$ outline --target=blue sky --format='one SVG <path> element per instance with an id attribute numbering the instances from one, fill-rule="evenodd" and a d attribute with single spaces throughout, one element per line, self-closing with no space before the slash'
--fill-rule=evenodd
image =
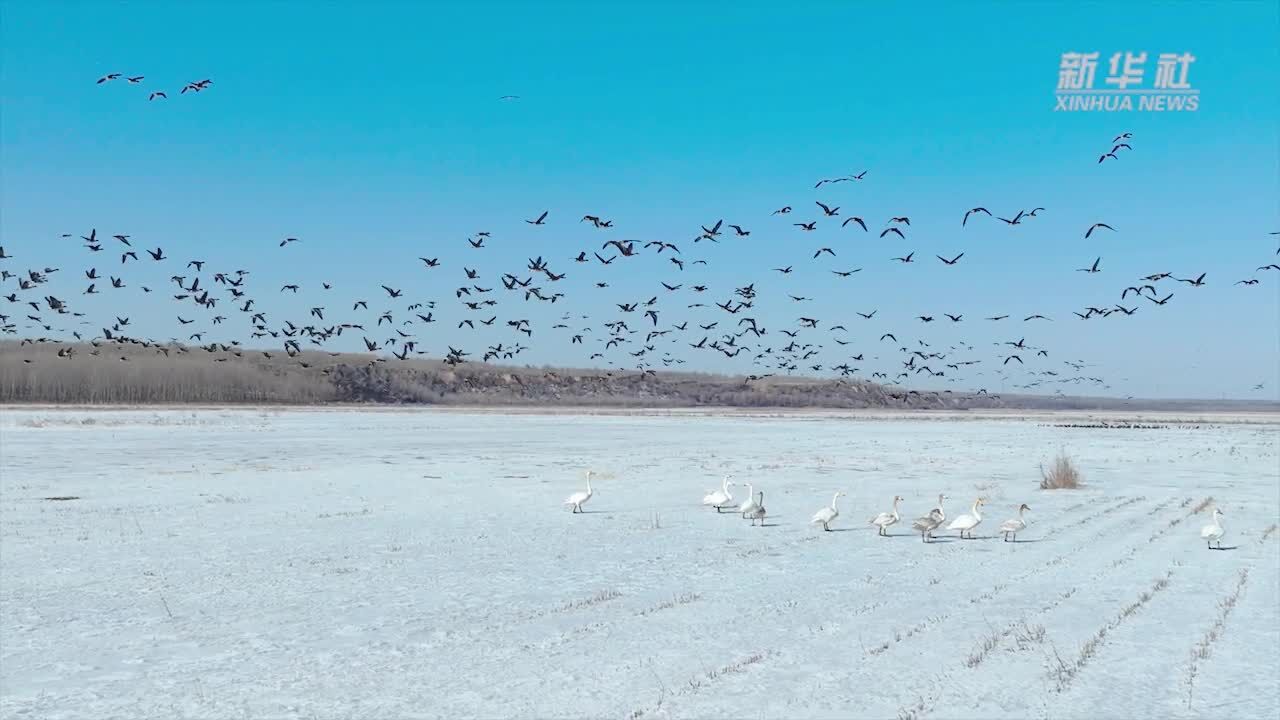
<path id="1" fill-rule="evenodd" d="M 494 310 L 502 319 L 528 317 L 539 327 L 522 361 L 583 366 L 594 346 L 570 346 L 564 332 L 549 329 L 564 312 L 590 315 L 598 339 L 614 305 L 663 293 L 658 280 L 710 285 L 707 294 L 662 297 L 662 322 L 738 320 L 716 310 L 687 310 L 686 303 L 724 301 L 736 286 L 755 281 L 761 296 L 754 313 L 779 348 L 799 315 L 847 325 L 865 370 L 895 371 L 902 354 L 877 340 L 882 331 L 944 347 L 965 340 L 984 361 L 961 385 L 912 381 L 935 387 L 995 387 L 996 342 L 1026 337 L 1054 358 L 1084 359 L 1120 395 L 1278 397 L 1280 272 L 1253 269 L 1278 260 L 1280 172 L 1274 68 L 1280 65 L 1280 17 L 1275 4 L 927 4 L 886 8 L 854 3 L 722 4 L 466 3 L 75 4 L 5 2 L 0 32 L 3 245 L 18 266 L 119 269 L 107 251 L 93 257 L 60 233 L 125 233 L 180 260 L 201 257 L 217 269 L 250 268 L 259 303 L 278 323 L 320 303 L 339 321 L 353 298 L 377 299 L 384 282 L 419 300 L 437 299 L 441 320 L 419 339 L 430 352 L 515 340 L 508 331 L 455 332 L 463 266 L 478 268 L 485 287 L 539 254 L 570 277 L 545 289 L 566 293 L 563 305 L 524 304 L 512 295 Z M 1149 83 L 1158 52 L 1193 52 L 1189 82 L 1203 93 L 1198 113 L 1054 113 L 1054 88 L 1063 51 L 1100 51 L 1099 86 L 1111 52 L 1147 51 Z M 57 278 L 81 307 L 127 314 L 156 338 L 177 335 L 173 306 L 136 292 L 80 297 L 82 275 Z M 1077 321 L 1070 310 L 1115 304 L 1123 287 L 1153 272 L 1208 276 L 1206 288 L 1161 284 L 1176 297 L 1164 308 L 1143 301 L 1137 315 Z M 683 272 L 653 255 L 606 267 L 566 261 L 613 238 L 669 240 L 709 265 Z M 752 373 L 744 359 L 686 350 L 701 334 L 669 346 L 692 369 Z M 723 218 L 751 229 L 750 238 L 693 244 L 698 226 Z M 1034 223 L 959 222 L 974 205 L 1002 214 L 1044 205 Z M 865 218 L 873 232 L 864 236 L 822 220 L 815 199 Z M 1099 166 L 1095 160 L 1121 132 L 1132 132 L 1134 151 Z M 130 277 L 161 288 L 174 267 L 129 266 Z M 876 237 L 888 216 L 912 217 L 907 241 Z M 1053 316 L 1052 324 L 982 324 L 982 315 Z M 817 179 L 864 171 L 865 181 L 812 189 Z M 587 212 L 615 220 L 617 232 L 599 231 L 576 221 Z M 139 86 L 93 81 L 116 71 L 147 76 Z M 965 322 L 923 325 L 914 316 L 964 312 Z M 492 248 L 471 251 L 464 239 L 480 229 L 493 232 Z M 844 351 L 822 333 L 826 365 L 838 364 Z M 184 82 L 213 78 L 207 92 L 178 96 Z M 1082 238 L 1092 222 L 1108 222 L 1119 231 Z M 276 292 L 284 281 L 305 285 L 297 299 Z M 904 267 L 888 260 L 913 249 L 921 262 Z M 947 268 L 932 257 L 964 251 L 962 263 Z M 818 232 L 804 234 L 789 221 L 820 220 Z M 440 257 L 443 267 L 424 272 L 417 256 Z M 827 271 L 854 267 L 864 271 L 845 281 Z M 239 318 L 219 336 L 245 338 Z M 1103 273 L 1075 273 L 1101 255 Z M 146 92 L 166 89 L 168 101 L 146 102 Z M 881 312 L 858 327 L 853 310 Z M 548 208 L 548 226 L 524 224 Z M 784 204 L 796 209 L 787 219 L 769 215 Z M 839 257 L 810 259 L 824 245 Z M 281 251 L 285 235 L 304 240 Z M 1257 275 L 1259 286 L 1230 284 Z M 815 298 L 793 304 L 786 293 Z"/>

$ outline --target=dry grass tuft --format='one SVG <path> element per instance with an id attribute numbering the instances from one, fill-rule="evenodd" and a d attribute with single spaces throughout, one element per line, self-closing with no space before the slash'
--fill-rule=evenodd
<path id="1" fill-rule="evenodd" d="M 991 652 L 995 650 L 1004 636 L 1002 632 L 993 631 L 981 639 L 978 645 L 970 655 L 966 658 L 965 663 L 966 667 L 970 668 L 974 668 L 981 664 Z"/>
<path id="2" fill-rule="evenodd" d="M 673 597 L 671 600 L 662 601 L 651 607 L 641 610 L 636 613 L 637 616 L 646 616 L 662 610 L 674 608 L 679 606 L 693 603 L 701 599 L 700 593 L 684 593 Z"/>
<path id="3" fill-rule="evenodd" d="M 1040 489 L 1078 489 L 1082 483 L 1082 477 L 1071 458 L 1064 453 L 1060 451 L 1053 464 L 1047 469 L 1042 465 L 1040 469 L 1042 477 L 1040 484 Z"/>
<path id="4" fill-rule="evenodd" d="M 1019 650 L 1024 650 L 1033 645 L 1042 645 L 1046 637 L 1046 628 L 1042 625 L 1030 625 L 1024 622 L 1021 627 L 1014 629 L 1014 638 L 1017 644 Z"/>
<path id="5" fill-rule="evenodd" d="M 622 597 L 622 593 L 613 589 L 601 590 L 589 598 L 569 602 L 556 609 L 560 612 L 567 612 L 592 607 Z"/>
<path id="6" fill-rule="evenodd" d="M 1260 538 L 1260 542 L 1264 542 L 1273 534 L 1279 529 L 1280 529 L 1280 525 L 1273 523 L 1264 531 Z"/>
<path id="7" fill-rule="evenodd" d="M 775 653 L 771 650 L 754 652 L 739 660 L 719 668 L 714 668 L 706 671 L 700 676 L 696 676 L 688 680 L 686 685 L 678 689 L 674 694 L 678 695 L 690 695 L 700 691 L 718 679 L 726 676 L 746 672 L 748 668 L 763 661 Z"/>
<path id="8" fill-rule="evenodd" d="M 1214 501 L 1214 497 L 1210 496 L 1203 499 L 1193 508 L 1192 513 L 1197 514 L 1206 510 Z"/>

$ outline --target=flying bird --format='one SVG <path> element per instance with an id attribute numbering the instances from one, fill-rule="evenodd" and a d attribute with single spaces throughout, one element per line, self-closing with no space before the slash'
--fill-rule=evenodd
<path id="1" fill-rule="evenodd" d="M 992 215 L 986 208 L 980 207 L 975 207 L 966 212 L 962 221 L 962 227 L 967 224 L 967 218 L 974 213 L 979 212 L 987 214 L 989 217 Z"/>
<path id="2" fill-rule="evenodd" d="M 1077 269 L 1076 271 L 1081 272 L 1092 273 L 1096 273 L 1100 272 L 1099 263 L 1100 265 L 1100 257 L 1097 257 L 1093 263 L 1090 267 Z"/>
<path id="3" fill-rule="evenodd" d="M 1084 238 L 1089 238 L 1095 229 L 1102 228 L 1114 231 L 1114 228 L 1104 223 L 1094 223 L 1086 232 Z"/>

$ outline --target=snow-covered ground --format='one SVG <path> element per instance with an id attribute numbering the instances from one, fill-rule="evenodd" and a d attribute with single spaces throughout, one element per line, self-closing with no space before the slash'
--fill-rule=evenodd
<path id="1" fill-rule="evenodd" d="M 0 717 L 193 717 L 888 718 L 1277 717 L 1280 702 L 1280 428 L 1276 418 L 1154 430 L 1065 429 L 1014 416 L 955 419 L 841 415 L 558 415 L 366 410 L 94 410 L 0 409 Z M 923 543 L 907 527 L 941 492 L 953 517 L 980 495 L 990 500 L 976 540 Z M 698 505 L 726 472 L 765 491 L 766 527 Z M 1077 459 L 1089 485 L 1074 491 L 1039 491 L 1037 466 L 1062 448 Z M 1225 551 L 1208 551 L 1200 537 L 1208 497 L 1225 510 Z M 995 527 L 1025 501 L 1030 525 L 1015 545 L 995 538 Z M 806 524 L 836 489 L 848 491 L 831 534 Z M 585 514 L 571 515 L 560 502 L 582 486 L 586 468 L 601 472 Z M 880 539 L 866 522 L 902 494 L 904 522 Z"/>

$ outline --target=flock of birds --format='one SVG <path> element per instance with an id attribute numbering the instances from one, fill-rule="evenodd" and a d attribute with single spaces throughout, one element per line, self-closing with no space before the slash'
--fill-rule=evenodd
<path id="1" fill-rule="evenodd" d="M 424 297 L 399 283 L 361 289 L 340 289 L 330 280 L 290 280 L 277 289 L 252 284 L 250 268 L 218 267 L 199 257 L 174 258 L 160 246 L 139 253 L 130 234 L 80 233 L 86 258 L 103 257 L 83 267 L 82 297 L 102 295 L 85 309 L 48 285 L 61 269 L 40 265 L 20 271 L 0 270 L 0 297 L 22 312 L 0 313 L 0 334 L 21 335 L 23 344 L 56 346 L 55 360 L 76 357 L 78 343 L 90 343 L 89 355 L 131 360 L 119 351 L 129 345 L 166 356 L 204 352 L 221 362 L 285 356 L 327 375 L 345 350 L 370 353 L 370 365 L 431 355 L 450 363 L 518 360 L 531 347 L 535 334 L 582 353 L 587 366 L 609 366 L 608 374 L 633 369 L 643 377 L 690 363 L 692 353 L 710 353 L 752 383 L 776 375 L 804 374 L 903 385 L 922 377 L 935 386 L 959 383 L 958 390 L 986 396 L 993 381 L 1030 393 L 1073 386 L 1107 390 L 1112 386 L 1082 358 L 1060 358 L 1048 347 L 1029 342 L 1023 330 L 997 334 L 986 352 L 968 340 L 938 342 L 923 332 L 934 323 L 971 324 L 965 311 L 916 314 L 921 332 L 910 338 L 904 327 L 887 327 L 874 307 L 856 309 L 850 317 L 827 321 L 803 309 L 816 298 L 801 294 L 813 278 L 800 278 L 800 262 L 771 268 L 790 287 L 785 296 L 765 297 L 756 280 L 722 288 L 699 274 L 712 255 L 691 256 L 673 241 L 617 238 L 614 220 L 589 212 L 577 222 L 609 238 L 557 260 L 536 254 L 521 265 L 508 258 L 496 268 L 485 260 L 497 238 L 485 229 L 466 237 L 464 253 L 475 252 L 476 262 L 449 269 L 439 257 L 419 256 L 424 286 L 445 292 Z M 911 217 L 894 213 L 877 226 L 835 203 L 814 199 L 811 218 L 788 221 L 801 210 L 786 204 L 765 216 L 775 234 L 794 227 L 803 237 L 828 224 L 833 233 L 875 234 L 900 244 L 910 241 Z M 1164 285 L 1208 286 L 1204 272 L 1178 276 L 1162 270 L 1114 288 L 1115 298 L 1072 311 L 1080 321 L 1136 315 L 1145 300 L 1153 308 L 1168 308 L 1176 295 Z M 671 275 L 641 297 L 609 297 L 610 280 L 638 269 L 618 265 L 646 262 L 660 263 Z M 708 250 L 753 236 L 745 223 L 715 219 L 691 232 L 693 247 Z M 1000 214 L 978 205 L 960 216 L 962 232 L 986 220 L 1013 229 L 1038 221 L 1047 210 L 1042 206 Z M 847 281 L 865 268 L 826 266 L 846 252 L 835 240 L 802 255 L 810 271 Z M 1055 319 L 1045 312 L 1009 310 L 983 316 L 982 323 L 1049 323 Z M 139 292 L 155 310 L 141 324 L 115 304 L 116 296 Z M 812 189 L 828 191 L 870 181 L 867 170 L 819 180 Z M 758 312 L 768 303 L 777 318 L 779 305 L 797 308 L 791 326 L 769 328 Z M 570 304 L 565 261 L 582 269 L 583 281 L 571 290 L 582 306 L 557 315 L 553 309 Z M 552 225 L 553 212 L 544 209 L 523 221 L 534 234 Z M 946 273 L 962 267 L 967 252 L 933 254 Z M 135 336 L 138 325 L 157 326 L 165 315 L 176 319 L 170 330 Z M 920 265 L 915 248 L 887 258 L 886 263 Z M 110 73 L 97 81 L 140 84 L 144 77 Z M 1116 227 L 1095 221 L 1081 232 L 1085 240 Z M 305 244 L 300 237 L 272 241 L 282 253 Z M 1103 257 L 1096 257 L 1079 271 L 1093 275 L 1104 272 Z M 1115 137 L 1112 150 L 1132 151 L 1131 133 Z M 270 297 L 286 298 L 292 309 L 278 312 L 267 307 Z M 212 80 L 189 82 L 182 91 L 202 92 Z M 304 349 L 327 352 L 330 359 L 303 356 Z M 486 336 L 478 348 L 467 334 L 483 331 Z M 441 272 L 449 272 L 457 284 L 446 289 Z M 1258 266 L 1258 271 L 1280 271 L 1280 263 Z M 448 322 L 448 330 L 429 332 L 429 325 Z M 0 261 L 16 260 L 0 246 Z M 856 339 L 851 328 L 856 323 L 865 328 Z M 154 265 L 159 271 L 134 269 L 139 264 Z M 1236 284 L 1253 285 L 1260 281 L 1250 277 Z"/>
<path id="2" fill-rule="evenodd" d="M 130 85 L 141 84 L 146 76 L 128 76 L 122 73 L 108 73 L 97 80 L 98 85 L 112 82 L 122 78 Z M 198 93 L 209 88 L 213 82 L 210 78 L 186 83 L 179 92 L 180 96 L 189 92 Z M 153 101 L 157 99 L 167 99 L 167 94 L 163 91 L 151 91 L 148 96 L 148 101 Z"/>
<path id="3" fill-rule="evenodd" d="M 736 484 L 726 475 L 719 490 L 708 490 L 702 500 L 702 505 L 713 508 L 718 514 L 728 510 L 762 527 L 768 514 L 764 501 L 764 491 L 756 489 L 753 484 L 747 483 L 746 498 L 738 503 L 730 490 Z M 912 522 L 913 530 L 920 533 L 923 542 L 929 542 L 935 537 L 933 533 L 942 527 L 948 518 L 942 506 L 947 495 L 939 494 L 936 507 Z M 984 521 L 981 511 L 986 502 L 984 498 L 978 497 L 969 511 L 951 520 L 945 529 L 957 531 L 961 539 L 974 539 L 973 531 Z M 876 527 L 878 536 L 889 536 L 889 529 L 900 522 L 899 503 L 905 498 L 894 496 L 890 510 L 878 514 L 870 519 L 869 526 Z M 998 529 L 1006 542 L 1016 542 L 1016 535 L 1027 527 L 1025 512 L 1031 509 L 1025 503 L 1016 508 L 1017 516 L 1004 521 Z M 808 524 L 821 526 L 824 531 L 831 531 L 831 525 L 840 515 L 837 505 L 839 498 L 847 494 L 842 491 L 836 491 L 829 505 L 818 510 Z M 562 503 L 574 513 L 581 513 L 583 506 L 595 495 L 591 483 L 592 471 L 587 471 L 586 490 L 573 493 Z"/>
<path id="4" fill-rule="evenodd" d="M 707 490 L 701 501 L 701 505 L 715 509 L 718 514 L 728 511 L 750 521 L 752 525 L 763 526 L 768 513 L 764 501 L 764 491 L 756 489 L 752 483 L 747 483 L 746 497 L 739 503 L 730 490 L 737 484 L 726 475 L 719 490 Z M 938 494 L 936 506 L 912 521 L 912 530 L 920 534 L 923 543 L 931 542 L 948 519 L 943 506 L 948 495 Z M 957 532 L 960 539 L 976 539 L 973 533 L 984 520 L 982 509 L 986 502 L 985 498 L 978 496 L 968 512 L 953 518 L 944 529 Z M 878 536 L 890 536 L 889 529 L 901 521 L 899 505 L 905 498 L 895 495 L 892 500 L 891 509 L 871 517 L 867 525 L 876 528 Z M 1027 527 L 1025 513 L 1032 509 L 1023 502 L 1015 509 L 1016 515 L 1003 521 L 997 529 L 1005 542 L 1017 542 L 1017 535 Z M 814 513 L 808 524 L 822 527 L 823 531 L 831 531 L 831 525 L 840 515 L 837 505 L 839 498 L 847 494 L 836 490 L 830 503 Z M 1223 514 L 1220 508 L 1214 507 L 1211 523 L 1202 528 L 1201 536 L 1212 550 L 1216 541 L 1219 550 L 1224 531 L 1221 521 Z M 585 490 L 573 493 L 562 503 L 574 513 L 583 513 L 583 506 L 595 496 L 591 483 L 592 471 L 587 471 Z"/>

